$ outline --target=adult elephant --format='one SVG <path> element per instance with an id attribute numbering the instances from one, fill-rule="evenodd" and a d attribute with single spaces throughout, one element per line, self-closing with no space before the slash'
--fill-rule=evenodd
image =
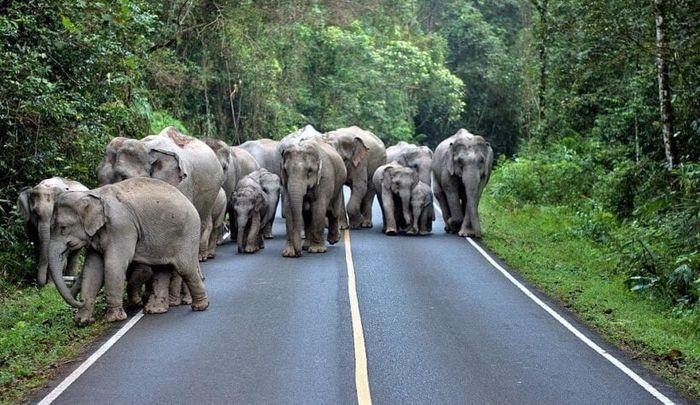
<path id="1" fill-rule="evenodd" d="M 299 257 L 302 253 L 302 230 L 304 230 L 309 253 L 322 253 L 327 251 L 323 238 L 323 232 L 328 218 L 328 243 L 335 244 L 339 239 L 339 217 L 343 203 L 341 189 L 347 175 L 342 158 L 330 145 L 315 139 L 305 139 L 287 145 L 282 151 L 281 183 L 285 203 L 283 207 L 286 211 L 286 243 L 283 253 L 284 257 Z"/>
<path id="2" fill-rule="evenodd" d="M 347 206 L 347 216 L 349 220 L 349 227 L 356 228 L 372 228 L 372 204 L 377 191 L 371 179 L 377 168 L 385 163 L 387 155 L 384 143 L 374 134 L 355 126 L 342 128 L 323 134 L 323 140 L 333 146 L 343 160 L 347 173 L 345 184 L 351 188 L 351 194 Z M 341 228 L 347 228 L 348 224 L 345 219 L 345 215 L 341 215 Z"/>
<path id="3" fill-rule="evenodd" d="M 74 191 L 88 191 L 86 187 L 79 182 L 58 177 L 53 177 L 42 181 L 34 187 L 26 187 L 20 192 L 17 203 L 18 211 L 26 222 L 28 235 L 36 250 L 37 266 L 37 284 L 42 285 L 47 283 L 48 264 L 51 218 L 53 213 L 55 200 L 63 193 Z M 68 257 L 67 274 L 73 276 L 77 274 L 78 256 L 78 251 Z"/>
<path id="4" fill-rule="evenodd" d="M 436 149 L 433 159 L 432 168 L 435 178 L 433 185 L 433 191 L 441 207 L 447 231 L 463 236 L 481 237 L 481 229 L 478 208 L 480 197 L 489 179 L 493 161 L 493 152 L 491 146 L 483 137 L 472 134 L 461 128 L 457 133 L 441 142 Z"/>
<path id="5" fill-rule="evenodd" d="M 107 185 L 91 191 L 79 191 L 62 194 L 57 200 L 52 219 L 51 234 L 49 249 L 49 267 L 59 292 L 70 305 L 78 308 L 75 321 L 79 324 L 92 323 L 96 296 L 104 283 L 107 308 L 105 321 L 119 321 L 127 318 L 122 303 L 127 269 L 132 262 L 150 266 L 155 269 L 152 294 L 143 311 L 150 313 L 160 313 L 168 310 L 168 281 L 173 271 L 182 277 L 192 293 L 192 310 L 205 310 L 209 304 L 199 271 L 198 254 L 199 228 L 200 218 L 192 203 L 172 186 L 164 182 L 148 178 L 133 178 L 111 185 Z M 65 253 L 83 248 L 87 249 L 80 294 L 83 302 L 79 302 L 67 287 L 61 276 Z"/>
<path id="6" fill-rule="evenodd" d="M 151 135 L 139 140 L 124 138 L 116 138 L 109 144 L 103 161 L 98 170 L 101 184 L 115 183 L 127 179 L 137 177 L 150 177 L 162 180 L 174 186 L 193 203 L 200 217 L 200 227 L 199 260 L 206 260 L 209 238 L 212 228 L 212 210 L 224 180 L 224 173 L 215 153 L 202 141 L 183 134 L 173 127 L 167 127 L 157 135 Z"/>
<path id="7" fill-rule="evenodd" d="M 260 167 L 279 176 L 280 172 L 281 156 L 278 150 L 279 142 L 271 139 L 260 139 L 256 140 L 250 140 L 238 146 L 254 157 Z"/>
<path id="8" fill-rule="evenodd" d="M 260 168 L 255 158 L 243 148 L 234 146 L 229 146 L 223 141 L 216 139 L 208 139 L 204 142 L 214 151 L 223 171 L 224 175 L 223 189 L 227 198 L 231 196 L 235 190 L 239 181 L 244 177 L 256 170 Z M 234 219 L 234 212 L 231 204 L 227 204 L 227 211 L 229 218 L 229 228 L 231 235 L 231 240 L 235 241 L 238 233 L 236 221 Z"/>
<path id="9" fill-rule="evenodd" d="M 411 169 L 403 166 L 395 162 L 393 162 L 379 167 L 374 174 L 373 179 L 374 186 L 377 190 L 377 194 L 383 217 L 383 232 L 389 235 L 396 235 L 399 231 L 411 229 L 413 221 L 411 202 L 412 191 L 419 182 L 417 173 Z"/>

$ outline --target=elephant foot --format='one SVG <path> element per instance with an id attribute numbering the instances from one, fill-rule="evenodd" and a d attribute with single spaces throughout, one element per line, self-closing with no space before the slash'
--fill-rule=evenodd
<path id="1" fill-rule="evenodd" d="M 207 260 L 208 259 L 206 254 L 199 254 L 198 258 L 199 262 L 206 262 Z"/>
<path id="2" fill-rule="evenodd" d="M 210 303 L 209 302 L 208 298 L 205 296 L 206 297 L 196 300 L 193 301 L 191 307 L 193 311 L 203 311 L 207 309 Z"/>
<path id="3" fill-rule="evenodd" d="M 431 234 L 431 231 L 425 230 L 421 230 L 420 232 L 419 230 L 419 235 L 422 236 L 428 235 Z"/>
<path id="4" fill-rule="evenodd" d="M 255 253 L 260 249 L 256 246 L 246 246 L 243 250 L 244 253 L 253 254 L 251 253 Z"/>
<path id="5" fill-rule="evenodd" d="M 143 306 L 143 301 L 141 295 L 136 295 L 138 296 L 129 297 L 127 300 L 127 306 L 130 308 L 138 308 L 142 306 Z"/>
<path id="6" fill-rule="evenodd" d="M 340 238 L 340 236 L 339 232 L 329 232 L 327 239 L 328 243 L 332 245 L 333 245 L 339 242 Z"/>
<path id="7" fill-rule="evenodd" d="M 308 252 L 311 253 L 324 253 L 328 250 L 327 249 L 325 245 L 311 245 L 310 247 L 309 245 Z"/>
<path id="8" fill-rule="evenodd" d="M 104 320 L 107 322 L 115 322 L 122 321 L 126 319 L 127 319 L 127 315 L 122 307 L 117 307 L 115 308 L 108 308 L 104 316 Z"/>
<path id="9" fill-rule="evenodd" d="M 167 312 L 169 306 L 164 299 L 159 300 L 157 299 L 149 299 L 149 301 L 144 308 L 144 313 L 151 314 L 159 314 Z"/>
<path id="10" fill-rule="evenodd" d="M 207 259 L 214 259 L 216 257 L 216 253 L 215 252 L 211 252 L 207 254 Z"/>
<path id="11" fill-rule="evenodd" d="M 458 236 L 463 237 L 473 237 L 476 235 L 474 231 L 470 229 L 462 229 L 458 232 Z"/>
<path id="12" fill-rule="evenodd" d="M 412 228 L 410 228 L 405 232 L 409 235 L 417 235 L 418 233 L 418 231 L 414 228 L 410 227 Z"/>
<path id="13" fill-rule="evenodd" d="M 95 319 L 91 310 L 90 313 L 83 312 L 79 310 L 76 314 L 74 320 L 76 325 L 79 326 L 86 326 L 95 322 Z"/>
<path id="14" fill-rule="evenodd" d="M 371 220 L 363 220 L 360 225 L 361 228 L 366 228 L 364 229 L 372 228 L 373 226 L 373 224 Z"/>
<path id="15" fill-rule="evenodd" d="M 265 234 L 264 237 L 264 239 L 272 239 L 274 238 L 272 234 L 270 232 L 269 234 Z"/>
<path id="16" fill-rule="evenodd" d="M 385 233 L 387 235 L 393 236 L 398 234 L 398 232 L 396 228 L 391 227 L 387 227 Z"/>
<path id="17" fill-rule="evenodd" d="M 180 297 L 175 297 L 171 296 L 170 298 L 169 296 L 169 306 L 171 307 L 178 306 L 182 304 L 182 301 Z"/>
<path id="18" fill-rule="evenodd" d="M 301 250 L 298 250 L 293 247 L 290 243 L 287 243 L 283 251 L 283 256 L 286 257 L 300 257 L 302 254 Z"/>

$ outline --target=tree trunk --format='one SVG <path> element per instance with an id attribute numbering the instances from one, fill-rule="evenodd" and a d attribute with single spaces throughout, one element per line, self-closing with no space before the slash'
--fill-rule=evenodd
<path id="1" fill-rule="evenodd" d="M 546 104 L 545 99 L 547 76 L 547 62 L 548 58 L 547 43 L 549 27 L 548 14 L 548 0 L 531 0 L 531 2 L 537 11 L 540 17 L 538 39 L 538 56 L 540 65 L 538 93 L 538 107 L 540 124 L 544 121 L 545 117 Z"/>
<path id="2" fill-rule="evenodd" d="M 656 27 L 656 37 L 657 57 L 658 79 L 659 97 L 663 140 L 666 163 L 669 170 L 673 168 L 674 164 L 673 131 L 673 112 L 671 104 L 671 91 L 669 81 L 669 70 L 666 58 L 668 57 L 668 46 L 666 38 L 666 12 L 667 0 L 654 0 L 654 8 Z"/>

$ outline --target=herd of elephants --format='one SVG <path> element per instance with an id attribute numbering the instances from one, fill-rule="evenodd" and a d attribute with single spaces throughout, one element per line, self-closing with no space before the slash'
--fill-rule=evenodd
<path id="1" fill-rule="evenodd" d="M 106 304 L 105 321 L 125 320 L 124 289 L 128 306 L 142 306 L 145 313 L 164 313 L 171 305 L 190 304 L 195 311 L 205 310 L 209 303 L 199 262 L 214 258 L 217 246 L 223 242 L 225 220 L 228 214 L 230 235 L 240 253 L 253 253 L 264 247 L 264 239 L 272 238 L 272 226 L 280 197 L 286 225 L 285 257 L 299 257 L 303 251 L 325 253 L 326 243 L 335 244 L 340 239 L 340 229 L 372 227 L 372 205 L 376 194 L 382 211 L 384 233 L 418 235 L 430 234 L 435 217 L 433 197 L 439 202 L 447 232 L 476 237 L 481 235 L 477 204 L 489 177 L 493 160 L 493 151 L 485 139 L 462 129 L 439 144 L 433 153 L 430 148 L 401 142 L 387 149 L 378 136 L 355 126 L 322 133 L 309 125 L 279 140 L 258 139 L 234 147 L 216 139 L 197 140 L 170 127 L 140 140 L 117 137 L 108 144 L 97 174 L 101 187 L 91 190 L 77 182 L 54 176 L 20 192 L 17 209 L 27 220 L 28 233 L 37 251 L 37 282 L 43 286 L 50 277 L 63 298 L 77 310 L 75 320 L 80 326 L 94 321 L 95 300 L 103 286 Z M 352 191 L 346 206 L 343 194 L 344 184 Z M 85 252 L 80 272 L 80 252 Z"/>

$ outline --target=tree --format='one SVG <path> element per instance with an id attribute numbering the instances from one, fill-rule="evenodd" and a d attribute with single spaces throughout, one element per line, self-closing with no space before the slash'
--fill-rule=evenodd
<path id="1" fill-rule="evenodd" d="M 666 38 L 666 9 L 667 5 L 665 0 L 654 0 L 654 5 L 656 41 L 657 56 L 656 61 L 658 72 L 658 86 L 663 142 L 666 161 L 669 170 L 673 168 L 674 164 L 673 125 L 674 116 L 671 101 L 671 90 L 669 82 L 668 53 L 668 46 Z"/>

